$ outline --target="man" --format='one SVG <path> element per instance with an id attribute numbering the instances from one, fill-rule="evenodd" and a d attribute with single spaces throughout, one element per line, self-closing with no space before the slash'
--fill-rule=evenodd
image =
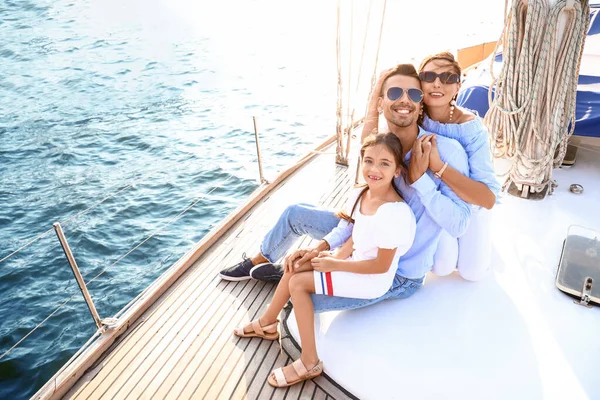
<path id="1" fill-rule="evenodd" d="M 376 99 L 391 131 L 401 140 L 408 166 L 408 177 L 397 177 L 395 182 L 403 198 L 413 211 L 417 222 L 416 234 L 412 247 L 399 261 L 395 279 L 391 289 L 383 297 L 368 300 L 343 298 L 320 295 L 313 295 L 315 312 L 356 308 L 372 304 L 385 299 L 408 297 L 421 287 L 424 277 L 431 269 L 440 234 L 444 230 L 454 237 L 462 235 L 467 228 L 470 216 L 470 206 L 462 200 L 428 168 L 431 149 L 431 139 L 417 123 L 422 109 L 422 93 L 417 72 L 412 64 L 400 64 L 387 77 Z M 352 226 L 334 216 L 332 211 L 306 204 L 296 204 L 287 208 L 271 231 L 267 233 L 262 243 L 260 253 L 220 272 L 220 276 L 227 280 L 259 279 L 277 281 L 282 276 L 281 267 L 271 263 L 284 256 L 298 237 L 307 234 L 316 239 L 321 239 L 316 247 L 297 250 L 286 257 L 285 262 L 299 265 L 317 256 L 319 252 L 338 247 L 348 239 L 352 232 Z M 457 141 L 437 136 L 437 145 L 442 160 L 463 174 L 468 175 L 468 160 L 465 151 Z"/>

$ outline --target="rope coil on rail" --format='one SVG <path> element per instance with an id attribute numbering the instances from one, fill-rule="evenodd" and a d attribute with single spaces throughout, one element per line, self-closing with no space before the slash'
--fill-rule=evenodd
<path id="1" fill-rule="evenodd" d="M 494 156 L 512 160 L 508 182 L 529 186 L 533 191 L 540 192 L 551 182 L 552 168 L 561 164 L 566 152 L 568 138 L 573 134 L 575 119 L 575 98 L 584 42 L 589 24 L 589 1 L 560 0 L 552 6 L 548 6 L 548 0 L 515 0 L 509 12 L 504 29 L 491 60 L 492 83 L 487 94 L 490 108 L 484 119 L 492 137 L 491 143 Z M 502 55 L 503 63 L 499 78 L 493 75 L 493 64 L 500 47 L 503 47 Z M 564 34 L 560 35 L 560 20 L 565 13 L 567 18 Z"/>

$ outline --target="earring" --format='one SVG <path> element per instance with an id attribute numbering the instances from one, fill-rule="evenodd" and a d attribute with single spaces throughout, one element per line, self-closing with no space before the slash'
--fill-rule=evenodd
<path id="1" fill-rule="evenodd" d="M 380 113 L 383 111 L 381 107 L 379 107 L 378 110 L 379 114 Z"/>
<path id="2" fill-rule="evenodd" d="M 419 115 L 422 115 L 424 111 L 424 107 L 422 103 L 421 105 L 419 113 Z"/>
<path id="3" fill-rule="evenodd" d="M 455 109 L 456 101 L 455 102 L 456 94 L 455 97 L 451 100 L 449 104 L 450 104 L 450 109 L 449 122 L 452 122 L 454 110 Z"/>

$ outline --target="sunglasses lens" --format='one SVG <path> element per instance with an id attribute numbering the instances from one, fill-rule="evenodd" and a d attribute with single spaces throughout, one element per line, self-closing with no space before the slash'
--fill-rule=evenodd
<path id="1" fill-rule="evenodd" d="M 394 101 L 402 97 L 403 93 L 403 89 L 398 87 L 390 87 L 387 92 L 387 96 L 389 100 Z"/>
<path id="2" fill-rule="evenodd" d="M 411 88 L 407 90 L 408 96 L 414 103 L 418 103 L 422 101 L 423 97 L 423 92 L 420 90 L 415 88 Z"/>
<path id="3" fill-rule="evenodd" d="M 421 72 L 419 75 L 420 80 L 425 82 L 432 83 L 439 77 L 441 83 L 446 84 L 452 84 L 460 82 L 460 78 L 458 74 L 450 72 L 445 72 L 438 74 L 432 71 L 427 71 L 425 72 Z"/>
<path id="4" fill-rule="evenodd" d="M 447 84 L 451 84 L 458 83 L 459 81 L 459 75 L 455 73 L 449 72 L 444 72 L 440 74 L 439 73 L 440 80 L 442 83 Z"/>
<path id="5" fill-rule="evenodd" d="M 437 75 L 435 72 L 427 71 L 425 72 L 421 72 L 419 75 L 420 80 L 422 81 L 429 82 L 429 83 L 434 82 L 437 77 Z"/>

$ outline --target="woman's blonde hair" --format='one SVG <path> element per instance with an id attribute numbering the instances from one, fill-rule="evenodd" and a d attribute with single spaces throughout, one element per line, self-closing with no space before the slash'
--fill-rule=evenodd
<path id="1" fill-rule="evenodd" d="M 459 64 L 454 57 L 453 53 L 447 52 L 438 52 L 440 53 L 433 54 L 426 57 L 421 63 L 419 69 L 419 73 L 423 71 L 424 67 L 428 64 L 433 61 L 442 61 L 444 64 L 444 66 L 448 65 L 452 67 L 453 71 L 454 72 L 461 76 L 462 72 L 461 68 Z"/>

